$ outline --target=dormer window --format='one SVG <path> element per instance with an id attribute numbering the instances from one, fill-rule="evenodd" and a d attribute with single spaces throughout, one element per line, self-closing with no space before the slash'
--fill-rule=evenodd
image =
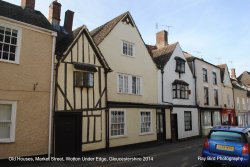
<path id="1" fill-rule="evenodd" d="M 183 58 L 179 57 L 175 57 L 176 63 L 176 70 L 174 71 L 181 73 L 185 73 L 185 60 Z"/>

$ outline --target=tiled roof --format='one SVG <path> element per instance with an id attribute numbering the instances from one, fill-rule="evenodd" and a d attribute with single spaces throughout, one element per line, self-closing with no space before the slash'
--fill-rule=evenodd
<path id="1" fill-rule="evenodd" d="M 37 26 L 43 28 L 47 29 L 52 30 L 52 26 L 51 25 L 45 16 L 39 11 L 26 8 L 24 9 L 20 6 L 15 5 L 4 1 L 0 0 L 0 16 L 6 17 L 12 19 L 22 22 Z"/>
<path id="2" fill-rule="evenodd" d="M 249 86 L 250 84 L 250 72 L 246 71 L 242 73 L 237 79 L 242 83 Z"/>
<path id="3" fill-rule="evenodd" d="M 110 33 L 120 20 L 128 14 L 130 13 L 128 12 L 126 12 L 116 17 L 103 25 L 98 27 L 90 32 L 90 33 L 93 38 L 94 42 L 98 45 L 104 40 L 109 33 Z"/>
<path id="4" fill-rule="evenodd" d="M 153 49 L 155 48 L 151 45 L 147 45 L 147 47 L 151 56 L 153 59 L 157 67 L 160 68 L 164 67 L 171 57 L 178 43 L 179 42 L 172 44 L 171 44 L 164 47 L 157 49 Z"/>

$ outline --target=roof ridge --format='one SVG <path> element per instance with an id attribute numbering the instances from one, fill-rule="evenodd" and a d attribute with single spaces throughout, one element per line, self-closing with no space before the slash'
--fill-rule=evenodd
<path id="1" fill-rule="evenodd" d="M 99 45 L 105 38 L 113 29 L 122 18 L 124 18 L 128 13 L 129 15 L 129 11 L 127 11 L 123 13 L 107 22 L 91 31 L 90 33 L 94 40 L 97 45 Z"/>

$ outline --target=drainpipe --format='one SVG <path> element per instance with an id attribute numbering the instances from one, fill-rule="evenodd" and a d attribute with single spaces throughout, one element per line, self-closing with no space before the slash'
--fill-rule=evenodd
<path id="1" fill-rule="evenodd" d="M 52 121 L 53 113 L 52 115 L 53 107 L 53 98 L 54 82 L 54 61 L 55 49 L 57 33 L 55 32 L 54 32 L 51 34 L 53 38 L 52 53 L 51 62 L 52 60 L 51 69 L 51 78 L 50 95 L 50 105 L 49 122 L 49 130 L 48 147 L 48 157 L 50 160 L 51 154 L 52 138 Z"/>
<path id="2" fill-rule="evenodd" d="M 108 95 L 107 80 L 107 75 L 108 71 L 106 69 L 105 72 L 105 79 L 106 93 L 105 95 L 106 103 L 105 117 L 106 123 L 105 122 L 106 130 L 106 149 L 108 150 L 110 144 L 109 139 L 109 110 L 107 102 L 108 100 Z"/>
<path id="3" fill-rule="evenodd" d="M 194 59 L 193 62 L 193 70 L 195 82 L 195 105 L 197 106 L 199 115 L 199 126 L 200 124 L 199 131 L 201 137 L 202 135 L 202 121 L 201 123 L 202 117 L 201 110 L 198 104 L 197 99 L 197 82 L 196 71 L 195 60 L 197 59 Z"/>

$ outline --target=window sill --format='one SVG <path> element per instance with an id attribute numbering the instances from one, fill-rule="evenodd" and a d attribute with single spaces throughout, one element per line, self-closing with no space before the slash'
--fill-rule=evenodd
<path id="1" fill-rule="evenodd" d="M 1 139 L 0 141 L 0 145 L 2 143 L 14 143 L 16 141 L 12 139 Z"/>
<path id="2" fill-rule="evenodd" d="M 126 95 L 141 96 L 144 96 L 141 94 L 137 94 L 127 93 L 123 93 L 117 92 L 117 94 Z"/>
<path id="3" fill-rule="evenodd" d="M 0 59 L 0 62 L 8 63 L 13 64 L 19 65 L 19 62 L 15 61 L 11 61 Z"/>
<path id="4" fill-rule="evenodd" d="M 155 134 L 152 132 L 149 132 L 145 133 L 140 133 L 139 136 L 151 135 Z"/>
<path id="5" fill-rule="evenodd" d="M 117 136 L 110 136 L 110 139 L 116 139 L 123 138 L 127 138 L 129 136 L 125 135 L 121 135 Z"/>
<path id="6" fill-rule="evenodd" d="M 122 56 L 126 57 L 135 58 L 134 54 L 133 56 L 122 54 Z"/>

